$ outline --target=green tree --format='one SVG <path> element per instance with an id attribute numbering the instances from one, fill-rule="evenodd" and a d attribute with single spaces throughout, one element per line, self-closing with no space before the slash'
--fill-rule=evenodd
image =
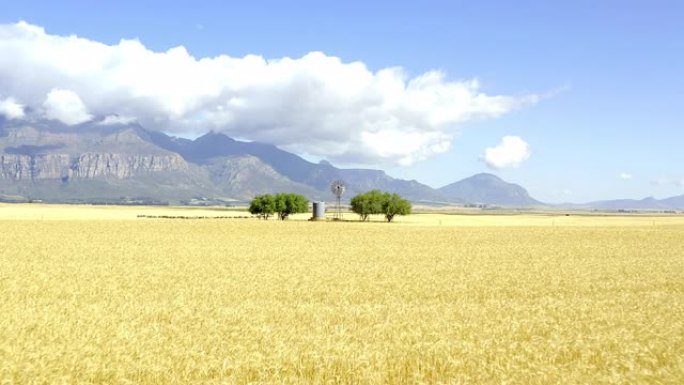
<path id="1" fill-rule="evenodd" d="M 360 216 L 362 221 L 367 221 L 369 216 L 373 214 L 383 214 L 388 222 L 392 221 L 396 215 L 407 215 L 411 213 L 412 208 L 410 202 L 402 198 L 397 194 L 392 194 L 388 192 L 384 192 L 379 190 L 372 190 L 359 194 L 353 197 L 350 202 L 351 210 Z"/>
<path id="2" fill-rule="evenodd" d="M 266 220 L 272 215 L 276 212 L 275 197 L 269 194 L 256 196 L 250 203 L 249 212 L 254 215 L 261 219 L 262 218 Z"/>
<path id="3" fill-rule="evenodd" d="M 308 211 L 308 201 L 303 195 L 292 193 L 280 193 L 274 196 L 275 206 L 275 212 L 277 212 L 280 219 L 285 220 L 291 214 L 300 213 L 304 213 Z"/>
<path id="4" fill-rule="evenodd" d="M 378 190 L 370 190 L 370 191 L 356 195 L 350 200 L 351 209 L 353 212 L 359 215 L 362 221 L 367 221 L 369 216 L 373 214 L 383 214 L 383 209 L 382 207 L 384 195 L 382 191 Z"/>
<path id="5" fill-rule="evenodd" d="M 407 215 L 411 213 L 412 207 L 410 202 L 402 198 L 397 194 L 383 193 L 382 208 L 382 212 L 385 216 L 388 222 L 391 222 L 396 215 Z"/>

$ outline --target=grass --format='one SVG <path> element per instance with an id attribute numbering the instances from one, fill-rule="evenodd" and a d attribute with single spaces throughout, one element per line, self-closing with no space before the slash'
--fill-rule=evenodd
<path id="1" fill-rule="evenodd" d="M 470 383 L 570 384 L 627 383 L 682 384 L 684 380 L 684 219 L 677 217 L 557 217 L 554 224 L 545 216 L 469 216 L 428 214 L 404 217 L 395 226 L 379 222 L 314 223 L 301 221 L 135 219 L 136 214 L 172 215 L 174 208 L 37 206 L 0 206 L 0 378 L 2 384 L 48 384 L 61 383 L 128 384 L 357 383 L 361 384 Z"/>

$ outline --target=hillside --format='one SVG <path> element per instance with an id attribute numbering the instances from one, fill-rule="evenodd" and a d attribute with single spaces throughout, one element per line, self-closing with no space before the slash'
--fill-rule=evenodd
<path id="1" fill-rule="evenodd" d="M 443 187 L 438 190 L 450 201 L 460 200 L 462 202 L 481 204 L 496 204 L 510 206 L 531 206 L 542 205 L 542 203 L 532 198 L 524 188 L 518 185 L 506 182 L 493 174 L 481 173 Z"/>
<path id="2" fill-rule="evenodd" d="M 417 181 L 391 178 L 383 170 L 338 168 L 325 161 L 314 163 L 269 144 L 238 141 L 220 133 L 210 132 L 194 140 L 173 137 L 135 125 L 105 126 L 92 123 L 71 127 L 45 121 L 15 124 L 0 121 L 0 198 L 7 200 L 39 200 L 59 202 L 128 202 L 140 201 L 182 203 L 190 200 L 211 201 L 245 201 L 257 194 L 280 191 L 294 191 L 305 195 L 310 199 L 330 199 L 328 188 L 331 181 L 342 178 L 347 184 L 347 197 L 373 188 L 397 193 L 413 201 L 449 203 L 479 203 L 509 206 L 526 206 L 539 204 L 520 186 L 508 183 L 491 174 L 481 174 L 439 189 L 434 189 Z"/>

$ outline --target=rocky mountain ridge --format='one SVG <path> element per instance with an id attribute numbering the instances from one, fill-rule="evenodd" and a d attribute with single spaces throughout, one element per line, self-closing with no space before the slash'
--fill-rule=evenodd
<path id="1" fill-rule="evenodd" d="M 6 154 L 0 155 L 0 179 L 18 181 L 51 180 L 60 180 L 64 182 L 74 179 L 114 178 L 123 179 L 144 174 L 165 171 L 187 171 L 189 165 L 179 156 L 174 154 L 168 155 L 136 155 L 116 153 L 83 153 L 74 155 L 61 153 L 51 154 L 22 155 Z"/>
<path id="2" fill-rule="evenodd" d="M 238 141 L 219 133 L 211 132 L 194 140 L 172 137 L 159 132 L 149 131 L 137 125 L 105 126 L 92 123 L 72 127 L 50 122 L 15 123 L 0 122 L 0 199 L 36 199 L 50 201 L 114 202 L 138 198 L 155 201 L 178 203 L 194 200 L 217 201 L 248 200 L 256 194 L 286 191 L 302 193 L 310 199 L 331 200 L 328 189 L 331 180 L 344 179 L 348 186 L 348 196 L 371 189 L 380 189 L 398 193 L 414 202 L 500 205 L 512 207 L 527 207 L 542 204 L 529 196 L 525 188 L 502 181 L 492 174 L 482 174 L 440 189 L 435 189 L 414 180 L 408 181 L 390 177 L 383 170 L 338 168 L 327 162 L 313 163 L 270 144 Z"/>

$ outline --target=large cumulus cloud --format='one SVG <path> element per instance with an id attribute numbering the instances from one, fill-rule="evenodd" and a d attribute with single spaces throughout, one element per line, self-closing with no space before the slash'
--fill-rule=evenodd
<path id="1" fill-rule="evenodd" d="M 537 101 L 536 95 L 513 96 L 485 94 L 476 80 L 450 81 L 438 70 L 411 77 L 400 67 L 386 68 L 373 72 L 362 62 L 345 62 L 320 52 L 312 52 L 300 58 L 267 59 L 254 55 L 237 58 L 224 55 L 210 58 L 194 58 L 181 46 L 162 52 L 150 51 L 139 40 L 121 40 L 117 45 L 109 45 L 79 37 L 51 35 L 38 26 L 20 22 L 0 26 L 0 95 L 4 103 L 0 113 L 14 119 L 23 117 L 24 105 L 38 118 L 56 119 L 70 125 L 92 120 L 105 124 L 137 121 L 147 128 L 173 133 L 202 133 L 211 130 L 224 132 L 233 136 L 272 143 L 296 152 L 323 157 L 345 163 L 390 163 L 409 164 L 449 149 L 459 123 L 482 118 L 494 118 Z"/>
<path id="2" fill-rule="evenodd" d="M 518 136 L 504 136 L 498 146 L 486 148 L 485 152 L 480 158 L 489 168 L 497 170 L 507 168 L 514 168 L 518 167 L 526 160 L 530 157 L 530 151 L 528 143 Z"/>

